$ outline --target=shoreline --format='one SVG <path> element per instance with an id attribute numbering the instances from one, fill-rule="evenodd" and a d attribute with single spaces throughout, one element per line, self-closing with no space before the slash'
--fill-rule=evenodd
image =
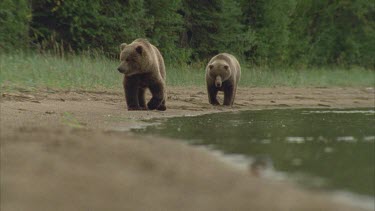
<path id="1" fill-rule="evenodd" d="M 358 207 L 351 207 L 335 201 L 326 193 L 308 191 L 292 184 L 254 177 L 218 159 L 209 153 L 181 142 L 159 137 L 135 135 L 127 129 L 141 124 L 143 120 L 205 114 L 219 112 L 276 108 L 304 108 L 308 107 L 329 108 L 374 107 L 374 90 L 363 88 L 282 88 L 277 90 L 270 88 L 240 88 L 234 108 L 213 107 L 208 104 L 206 95 L 198 88 L 188 88 L 173 87 L 168 91 L 167 112 L 149 111 L 126 111 L 122 92 L 101 93 L 85 92 L 46 91 L 2 93 L 0 130 L 1 146 L 1 207 L 5 210 L 57 210 L 83 210 L 148 210 L 158 208 L 165 210 L 336 210 L 362 210 Z"/>
<path id="2" fill-rule="evenodd" d="M 359 208 L 365 210 L 372 210 L 374 207 L 375 197 L 373 196 L 361 194 L 339 189 L 333 190 L 322 190 L 316 189 L 317 193 L 325 194 L 334 201 L 338 203 Z M 250 174 L 249 164 L 253 161 L 253 157 L 240 154 L 226 154 L 219 150 L 211 149 L 206 146 L 194 146 L 187 143 L 187 146 L 195 148 L 214 157 L 219 161 L 229 165 L 242 172 L 247 172 Z M 266 175 L 258 176 L 263 179 L 280 182 L 295 186 L 299 189 L 309 192 L 310 190 L 297 182 L 292 174 L 279 171 L 273 169 L 267 169 Z M 180 115 L 164 117 L 162 118 L 158 117 L 140 120 L 137 126 L 130 127 L 123 131 L 125 131 L 140 137 L 141 138 L 145 136 L 132 132 L 132 129 L 143 129 L 153 125 L 163 124 L 156 121 L 177 117 L 191 117 L 212 114 L 214 113 L 211 112 L 206 113 L 189 115 Z M 244 109 L 223 111 L 215 112 L 215 113 L 219 113 L 247 111 L 262 110 L 285 109 L 306 109 L 306 107 L 296 108 L 279 108 L 271 107 L 264 109 Z M 308 107 L 308 109 L 325 109 L 332 110 L 349 109 L 354 107 L 328 108 L 314 107 Z M 180 141 L 186 144 L 186 140 L 171 139 L 173 140 Z M 374 109 L 374 107 L 355 107 L 359 109 L 366 108 L 370 108 Z M 169 138 L 157 135 L 159 136 L 156 137 L 170 139 Z M 153 123 L 145 122 L 143 121 L 154 121 Z"/>
<path id="3" fill-rule="evenodd" d="M 350 206 L 357 207 L 364 210 L 373 210 L 374 207 L 375 197 L 373 196 L 356 193 L 345 190 L 338 189 L 334 190 L 325 190 L 313 189 L 319 194 L 325 194 L 329 197 L 334 201 L 338 203 L 343 204 Z M 198 148 L 202 150 L 206 153 L 209 153 L 220 161 L 234 167 L 238 170 L 243 172 L 247 172 L 250 174 L 249 164 L 253 161 L 253 157 L 249 156 L 245 156 L 241 154 L 226 154 L 219 150 L 214 150 L 209 148 L 205 146 L 198 146 Z M 288 184 L 297 187 L 297 188 L 308 192 L 313 190 L 305 187 L 297 181 L 293 174 L 288 173 L 276 170 L 272 168 L 273 169 L 267 169 L 263 176 L 258 176 L 262 179 L 270 180 Z M 191 147 L 197 147 L 196 145 Z"/>

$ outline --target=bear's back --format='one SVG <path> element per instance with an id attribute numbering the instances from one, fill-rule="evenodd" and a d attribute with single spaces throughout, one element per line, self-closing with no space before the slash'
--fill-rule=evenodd
<path id="1" fill-rule="evenodd" d="M 165 80 L 166 78 L 166 72 L 165 67 L 164 60 L 159 50 L 146 39 L 142 38 L 139 38 L 135 40 L 134 39 L 133 43 L 137 43 L 142 45 L 145 49 L 148 54 L 148 58 L 152 68 L 154 68 L 156 69 L 152 71 L 156 71 L 159 72 L 162 79 Z"/>
<path id="2" fill-rule="evenodd" d="M 158 61 L 158 68 L 160 72 L 161 77 L 165 80 L 166 78 L 166 72 L 165 67 L 164 60 L 160 52 L 154 45 L 150 44 L 152 47 L 155 53 L 157 61 Z"/>

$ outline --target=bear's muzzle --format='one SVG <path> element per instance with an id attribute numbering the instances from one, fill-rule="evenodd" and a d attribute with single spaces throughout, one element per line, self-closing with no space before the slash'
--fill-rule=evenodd
<path id="1" fill-rule="evenodd" d="M 222 86 L 222 80 L 221 76 L 217 76 L 215 80 L 215 85 L 218 89 L 219 88 Z"/>

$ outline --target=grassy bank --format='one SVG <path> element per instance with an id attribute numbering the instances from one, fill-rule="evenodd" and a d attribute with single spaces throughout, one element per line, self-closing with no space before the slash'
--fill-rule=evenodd
<path id="1" fill-rule="evenodd" d="M 26 88 L 31 87 L 96 90 L 97 89 L 117 89 L 121 88 L 122 75 L 117 72 L 118 61 L 113 60 L 100 56 L 91 56 L 83 55 L 69 56 L 62 58 L 49 55 L 42 55 L 30 53 L 19 53 L 17 54 L 0 54 L 0 84 L 3 88 L 22 87 Z M 313 86 L 374 86 L 375 71 L 358 68 L 345 69 L 333 68 L 303 69 L 276 69 L 254 68 L 243 66 L 240 86 L 246 87 L 253 86 L 259 87 L 280 86 L 290 86 L 294 87 Z M 204 86 L 205 82 L 204 77 L 204 65 L 185 66 L 167 65 L 167 83 L 171 86 Z"/>

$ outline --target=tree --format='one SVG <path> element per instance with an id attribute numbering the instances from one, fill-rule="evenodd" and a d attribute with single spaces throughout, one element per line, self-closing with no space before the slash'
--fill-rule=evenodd
<path id="1" fill-rule="evenodd" d="M 180 53 L 176 52 L 178 50 L 176 47 L 178 44 L 180 34 L 183 29 L 183 21 L 182 16 L 178 12 L 181 8 L 181 0 L 161 0 L 157 1 L 151 0 L 146 0 L 147 10 L 146 8 L 147 17 L 151 17 L 152 26 L 150 28 L 146 33 L 146 36 L 151 39 L 152 43 L 156 45 L 163 54 L 165 59 L 169 61 L 174 61 L 179 60 Z"/>
<path id="2" fill-rule="evenodd" d="M 145 15 L 143 0 L 129 0 L 125 1 L 119 0 L 112 1 L 104 0 L 73 0 L 69 1 L 53 0 L 42 0 L 38 1 L 33 1 L 32 10 L 33 8 L 32 33 L 35 38 L 34 43 L 39 44 L 47 40 L 47 48 L 50 48 L 57 43 L 68 45 L 76 50 L 97 49 L 101 49 L 112 55 L 117 55 L 119 50 L 119 45 L 123 42 L 129 42 L 137 38 L 145 36 L 145 31 L 150 25 Z"/>
<path id="3" fill-rule="evenodd" d="M 27 0 L 2 0 L 0 3 L 0 50 L 11 50 L 15 48 L 18 49 L 26 48 L 28 44 L 28 40 L 29 22 L 31 18 L 31 11 Z"/>
<path id="4" fill-rule="evenodd" d="M 230 0 L 223 0 L 221 5 L 218 26 L 218 31 L 216 39 L 217 39 L 218 48 L 220 52 L 226 52 L 234 54 L 238 57 L 243 57 L 244 53 L 250 51 L 252 44 L 254 36 L 242 22 L 241 23 L 242 13 L 241 8 L 239 2 Z"/>
<path id="5" fill-rule="evenodd" d="M 186 26 L 188 26 L 187 33 L 190 37 L 188 38 L 190 47 L 194 49 L 193 54 L 193 59 L 198 60 L 203 58 L 207 58 L 219 52 L 218 46 L 217 44 L 218 40 L 216 37 L 219 29 L 218 24 L 220 20 L 220 12 L 221 0 L 184 0 L 184 10 L 185 16 Z"/>
<path id="6" fill-rule="evenodd" d="M 239 1 L 221 0 L 194 1 L 186 0 L 184 2 L 183 12 L 185 21 L 187 28 L 186 36 L 182 36 L 188 40 L 189 45 L 194 49 L 193 56 L 195 60 L 207 60 L 214 55 L 221 52 L 226 52 L 235 54 L 239 57 L 242 57 L 243 53 L 249 50 L 251 40 L 251 36 L 244 24 L 240 23 L 241 17 L 241 11 Z"/>
<path id="7" fill-rule="evenodd" d="M 254 37 L 252 43 L 251 51 L 246 53 L 250 57 L 258 64 L 278 64 L 286 62 L 288 59 L 288 48 L 290 32 L 289 33 L 290 14 L 294 9 L 295 0 L 277 1 L 279 0 L 242 0 L 241 3 L 243 14 L 242 22 L 246 24 L 249 31 L 251 31 Z"/>
<path id="8" fill-rule="evenodd" d="M 331 64 L 346 65 L 354 64 L 374 68 L 375 48 L 375 7 L 373 3 L 365 0 L 352 1 L 346 0 L 325 1 L 323 0 L 315 1 L 311 0 L 305 1 L 299 0 L 294 15 L 291 28 L 295 42 L 292 46 L 296 50 L 291 52 L 292 56 L 301 59 L 305 63 L 313 65 L 324 65 Z"/>

